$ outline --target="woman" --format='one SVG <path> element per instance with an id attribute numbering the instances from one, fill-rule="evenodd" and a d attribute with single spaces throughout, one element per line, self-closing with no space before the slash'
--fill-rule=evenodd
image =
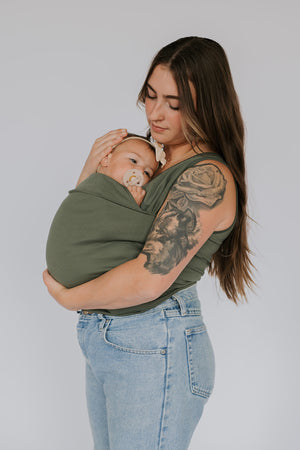
<path id="1" fill-rule="evenodd" d="M 144 105 L 151 135 L 156 140 L 164 145 L 167 163 L 147 186 L 157 182 L 157 187 L 173 173 L 177 178 L 170 182 L 168 194 L 163 200 L 149 233 L 143 249 L 137 257 L 84 284 L 68 289 L 56 282 L 45 269 L 43 276 L 49 292 L 61 305 L 72 311 L 79 310 L 78 336 L 86 361 L 87 396 L 89 415 L 96 449 L 157 449 L 182 450 L 187 448 L 214 385 L 214 354 L 201 313 L 196 284 L 207 266 L 210 274 L 215 274 L 229 299 L 237 303 L 240 296 L 245 298 L 245 287 L 252 285 L 250 253 L 247 243 L 246 223 L 247 217 L 244 154 L 244 130 L 238 102 L 225 52 L 217 42 L 206 38 L 186 37 L 167 45 L 154 58 L 138 99 Z M 127 133 L 122 130 L 115 130 L 96 140 L 78 181 L 82 181 L 96 171 L 99 162 Z M 159 189 L 155 193 L 161 201 Z"/>

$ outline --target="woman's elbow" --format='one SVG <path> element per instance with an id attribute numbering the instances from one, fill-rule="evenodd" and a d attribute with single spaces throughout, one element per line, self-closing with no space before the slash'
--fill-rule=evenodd
<path id="1" fill-rule="evenodd" d="M 166 289 L 161 288 L 157 283 L 141 283 L 140 285 L 135 291 L 136 296 L 144 303 L 145 302 L 149 302 L 154 300 L 158 298 Z"/>
<path id="2" fill-rule="evenodd" d="M 137 291 L 142 298 L 143 298 L 147 301 L 151 301 L 156 299 L 162 295 L 169 287 L 171 283 L 167 283 L 162 276 L 150 274 L 150 275 L 138 277 L 136 293 Z"/>
<path id="3" fill-rule="evenodd" d="M 159 297 L 169 288 L 173 281 L 169 279 L 169 277 L 164 275 L 151 273 L 145 265 L 146 259 L 145 255 L 140 255 L 136 260 L 137 265 L 135 273 L 135 292 L 142 298 L 147 301 L 152 301 Z"/>

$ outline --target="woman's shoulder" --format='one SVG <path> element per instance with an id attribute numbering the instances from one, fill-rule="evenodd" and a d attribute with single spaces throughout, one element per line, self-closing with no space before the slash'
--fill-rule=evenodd
<path id="1" fill-rule="evenodd" d="M 211 159 L 207 154 L 208 158 L 197 162 L 193 166 L 193 170 L 189 176 L 191 183 L 197 187 L 197 183 L 202 184 L 204 179 L 206 180 L 205 190 L 207 191 L 216 192 L 218 189 L 222 194 L 219 201 L 218 208 L 221 219 L 215 231 L 223 231 L 231 226 L 236 217 L 237 207 L 237 189 L 234 177 L 230 169 L 222 159 L 223 158 L 215 159 Z M 200 171 L 196 171 L 198 167 Z"/>
<path id="2" fill-rule="evenodd" d="M 207 165 L 211 166 L 215 166 L 218 170 L 225 177 L 226 181 L 234 186 L 235 184 L 234 178 L 232 173 L 230 169 L 222 158 L 217 159 L 213 159 L 208 155 L 207 159 L 205 159 L 201 161 L 196 162 L 193 167 L 199 166 L 203 166 Z"/>

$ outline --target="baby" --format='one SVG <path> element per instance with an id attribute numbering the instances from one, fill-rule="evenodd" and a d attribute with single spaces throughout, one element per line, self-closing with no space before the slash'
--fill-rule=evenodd
<path id="1" fill-rule="evenodd" d="M 114 147 L 111 153 L 101 160 L 96 172 L 80 183 L 75 189 L 71 189 L 56 213 L 51 225 L 46 246 L 46 259 L 48 270 L 53 277 L 66 287 L 70 288 L 88 281 L 125 262 L 136 257 L 141 250 L 155 217 L 154 213 L 140 208 L 145 194 L 142 186 L 149 182 L 158 168 L 160 163 L 165 164 L 164 153 L 158 143 L 153 143 L 140 136 L 130 134 Z"/>
<path id="2" fill-rule="evenodd" d="M 141 187 L 150 181 L 153 176 L 154 172 L 158 169 L 159 163 L 156 159 L 155 148 L 151 142 L 140 136 L 128 133 L 127 137 L 114 147 L 112 152 L 102 159 L 98 167 L 97 172 L 109 176 L 121 184 L 125 185 L 131 193 L 139 206 L 144 198 L 145 192 Z"/>

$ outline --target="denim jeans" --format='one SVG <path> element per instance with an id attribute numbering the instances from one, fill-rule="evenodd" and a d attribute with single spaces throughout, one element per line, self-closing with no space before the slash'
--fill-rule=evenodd
<path id="1" fill-rule="evenodd" d="M 86 392 L 89 416 L 94 442 L 94 450 L 187 450 L 193 434 L 202 414 L 204 406 L 213 391 L 215 370 L 214 352 L 202 317 L 196 284 L 175 294 L 154 308 L 142 313 L 125 316 L 115 316 L 95 313 L 87 315 L 80 313 L 77 329 L 79 342 L 86 361 Z"/>

